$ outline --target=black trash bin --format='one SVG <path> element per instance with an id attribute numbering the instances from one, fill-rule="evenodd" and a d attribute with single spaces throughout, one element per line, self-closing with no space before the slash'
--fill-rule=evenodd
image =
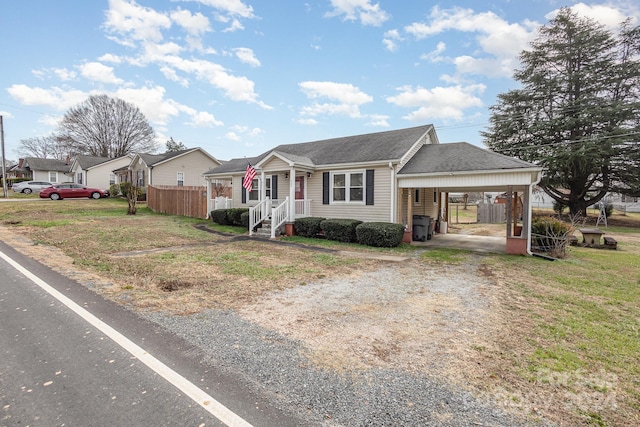
<path id="1" fill-rule="evenodd" d="M 431 219 L 429 216 L 421 215 L 413 215 L 413 241 L 425 241 L 431 238 Z"/>

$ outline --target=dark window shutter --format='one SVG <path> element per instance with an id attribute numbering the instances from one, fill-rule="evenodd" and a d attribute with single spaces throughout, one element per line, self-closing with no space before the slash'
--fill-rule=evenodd
<path id="1" fill-rule="evenodd" d="M 374 170 L 372 169 L 370 170 L 366 170 L 366 205 L 374 205 Z"/>
<path id="2" fill-rule="evenodd" d="M 246 204 L 247 200 L 247 194 L 246 189 L 242 186 L 241 186 L 242 204 Z"/>
<path id="3" fill-rule="evenodd" d="M 323 204 L 326 204 L 325 205 L 330 203 L 329 194 L 330 187 L 329 180 L 329 172 L 323 172 Z"/>
<path id="4" fill-rule="evenodd" d="M 276 175 L 272 175 L 271 180 L 271 199 L 273 200 L 277 200 L 278 198 L 278 176 Z"/>

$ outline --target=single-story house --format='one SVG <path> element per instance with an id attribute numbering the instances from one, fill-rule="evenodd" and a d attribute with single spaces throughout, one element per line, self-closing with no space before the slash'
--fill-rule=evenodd
<path id="1" fill-rule="evenodd" d="M 117 183 L 116 177 L 114 170 L 127 166 L 131 163 L 132 155 L 127 155 L 113 159 L 103 157 L 99 157 L 87 155 L 78 155 L 76 159 L 72 162 L 70 169 L 70 174 L 73 178 L 74 182 L 85 186 L 103 189 L 109 189 L 110 185 Z"/>
<path id="2" fill-rule="evenodd" d="M 149 185 L 158 186 L 206 186 L 206 181 L 203 174 L 207 171 L 220 165 L 220 161 L 201 148 L 194 148 L 160 154 L 153 154 L 139 153 L 133 156 L 126 170 L 121 168 L 113 168 L 121 177 L 121 181 L 129 181 L 126 176 L 130 176 L 132 181 L 136 182 L 138 187 L 144 188 Z"/>
<path id="3" fill-rule="evenodd" d="M 209 193 L 214 183 L 229 182 L 232 188 L 232 198 L 229 207 L 250 207 L 250 231 L 266 219 L 271 220 L 272 238 L 276 228 L 284 225 L 287 233 L 293 233 L 293 222 L 299 217 L 351 218 L 369 222 L 373 221 L 401 223 L 412 229 L 414 215 L 428 216 L 441 223 L 445 232 L 448 215 L 448 192 L 496 191 L 522 194 L 528 215 L 524 215 L 521 234 L 517 236 L 513 212 L 507 212 L 507 253 L 528 253 L 530 248 L 531 188 L 540 180 L 542 169 L 535 165 L 486 150 L 465 142 L 440 144 L 432 124 L 410 128 L 294 144 L 280 145 L 256 157 L 233 159 L 204 173 Z M 249 163 L 257 172 L 251 192 L 242 186 L 243 179 Z M 214 207 L 210 193 L 210 208 Z"/>
<path id="4" fill-rule="evenodd" d="M 68 176 L 70 167 L 70 160 L 65 161 L 54 159 L 46 159 L 31 157 L 25 157 L 22 163 L 22 169 L 26 177 L 28 177 L 33 180 L 43 181 L 47 181 L 54 184 L 57 183 L 69 182 L 73 180 Z"/>

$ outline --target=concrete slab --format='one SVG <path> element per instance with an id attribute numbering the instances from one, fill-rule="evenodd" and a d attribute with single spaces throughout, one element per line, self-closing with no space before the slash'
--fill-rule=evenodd
<path id="1" fill-rule="evenodd" d="M 435 234 L 432 239 L 425 242 L 412 242 L 412 245 L 428 248 L 449 248 L 462 249 L 479 252 L 492 253 L 506 253 L 506 237 L 483 236 L 462 234 Z"/>

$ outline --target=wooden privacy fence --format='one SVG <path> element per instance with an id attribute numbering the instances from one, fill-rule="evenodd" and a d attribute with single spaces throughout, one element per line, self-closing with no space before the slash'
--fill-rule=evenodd
<path id="1" fill-rule="evenodd" d="M 185 216 L 204 219 L 207 215 L 207 204 L 206 187 L 202 186 L 148 186 L 147 191 L 147 206 L 154 212 Z"/>

